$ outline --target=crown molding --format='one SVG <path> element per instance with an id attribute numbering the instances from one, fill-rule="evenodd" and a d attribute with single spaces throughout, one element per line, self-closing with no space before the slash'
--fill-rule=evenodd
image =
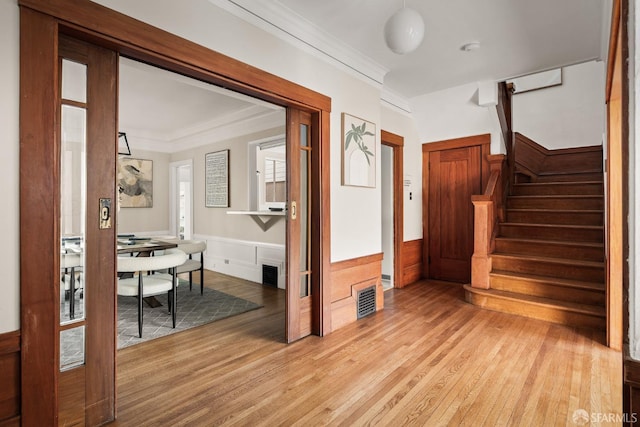
<path id="1" fill-rule="evenodd" d="M 381 103 L 386 106 L 396 111 L 406 115 L 411 116 L 412 112 L 410 102 L 403 96 L 391 91 L 384 86 L 381 91 Z"/>
<path id="2" fill-rule="evenodd" d="M 322 29 L 294 12 L 275 0 L 209 0 L 210 3 L 255 26 L 341 69 L 371 84 L 382 87 L 384 78 L 389 70 L 326 32 Z"/>

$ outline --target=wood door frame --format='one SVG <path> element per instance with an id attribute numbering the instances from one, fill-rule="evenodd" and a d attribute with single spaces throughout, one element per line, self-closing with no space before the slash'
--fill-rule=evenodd
<path id="1" fill-rule="evenodd" d="M 93 2 L 73 0 L 18 0 L 21 12 L 20 35 L 21 92 L 20 115 L 20 188 L 21 332 L 23 345 L 21 353 L 22 422 L 26 425 L 53 425 L 57 419 L 59 367 L 55 363 L 59 349 L 57 341 L 57 297 L 47 284 L 53 283 L 57 274 L 59 245 L 59 201 L 51 196 L 57 194 L 59 160 L 57 154 L 57 49 L 58 35 L 64 33 L 93 44 L 111 49 L 123 55 L 285 107 L 293 107 L 310 112 L 314 121 L 314 134 L 319 146 L 311 198 L 314 207 L 315 231 L 318 237 L 313 263 L 318 281 L 314 300 L 313 333 L 323 335 L 331 331 L 330 252 L 330 192 L 320 190 L 330 188 L 330 124 L 331 98 L 226 56 Z M 32 268 L 36 258 L 39 265 L 51 268 Z M 41 141 L 54 141 L 48 145 Z"/>
<path id="2" fill-rule="evenodd" d="M 390 147 L 393 152 L 393 223 L 394 281 L 394 287 L 401 288 L 405 286 L 404 279 L 404 267 L 403 250 L 404 237 L 403 233 L 404 225 L 404 212 L 403 205 L 404 199 L 403 184 L 404 174 L 403 170 L 404 144 L 404 137 L 381 129 L 381 144 Z"/>
<path id="3" fill-rule="evenodd" d="M 481 188 L 485 189 L 489 176 L 490 165 L 488 159 L 490 154 L 491 134 L 477 135 L 446 140 L 429 143 L 423 143 L 422 148 L 423 165 L 422 166 L 422 201 L 423 247 L 423 267 L 422 276 L 427 279 L 430 278 L 429 261 L 429 202 L 429 170 L 428 157 L 431 152 L 475 146 L 480 146 L 481 150 Z"/>

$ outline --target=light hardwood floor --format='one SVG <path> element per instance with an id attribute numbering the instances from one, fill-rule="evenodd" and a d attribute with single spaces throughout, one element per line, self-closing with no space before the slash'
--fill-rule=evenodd
<path id="1" fill-rule="evenodd" d="M 401 290 L 385 291 L 385 309 L 322 338 L 313 336 L 289 345 L 284 343 L 284 292 L 207 271 L 204 283 L 215 288 L 262 304 L 266 307 L 119 351 L 117 362 L 118 418 L 113 426 L 193 426 L 236 425 L 240 426 L 323 425 L 516 426 L 574 426 L 573 413 L 581 408 L 597 420 L 622 416 L 622 380 L 621 355 L 602 345 L 603 333 L 577 329 L 480 309 L 464 302 L 460 285 L 422 281 Z"/>

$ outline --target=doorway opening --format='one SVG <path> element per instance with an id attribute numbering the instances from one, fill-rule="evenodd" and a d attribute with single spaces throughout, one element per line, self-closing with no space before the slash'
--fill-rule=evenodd
<path id="1" fill-rule="evenodd" d="M 193 159 L 170 163 L 170 177 L 171 181 L 170 190 L 170 234 L 177 237 L 181 240 L 189 240 L 192 238 L 193 222 Z"/>
<path id="2" fill-rule="evenodd" d="M 381 176 L 382 224 L 382 250 L 383 254 L 382 267 L 382 280 L 383 290 L 394 289 L 394 269 L 395 265 L 394 254 L 394 229 L 393 225 L 394 209 L 393 201 L 394 197 L 393 178 L 394 174 L 393 165 L 393 149 L 385 145 L 381 145 Z"/>
<path id="3" fill-rule="evenodd" d="M 260 289 L 264 281 L 265 266 L 271 267 L 269 283 L 275 282 L 283 300 L 286 287 L 285 265 L 287 248 L 286 223 L 283 215 L 275 216 L 269 227 L 260 227 L 252 221 L 251 211 L 269 215 L 271 208 L 282 215 L 286 203 L 287 182 L 285 108 L 120 56 L 118 128 L 126 132 L 130 154 L 119 156 L 119 164 L 142 158 L 152 165 L 152 203 L 143 207 L 129 205 L 121 207 L 117 219 L 117 235 L 178 241 L 178 249 L 193 242 L 204 242 L 206 248 L 202 254 L 192 255 L 203 265 L 204 275 L 189 275 L 188 288 L 199 285 L 200 277 L 204 282 L 204 295 L 208 295 L 210 289 L 258 304 L 265 304 L 258 290 L 251 294 L 257 296 L 255 302 L 234 294 L 234 290 L 219 286 L 224 277 L 234 278 L 245 288 L 253 284 Z M 216 159 L 218 154 L 224 154 L 224 169 L 210 167 L 210 159 Z M 223 188 L 211 185 L 222 172 L 226 175 Z M 176 316 L 187 313 L 199 316 L 183 304 Z M 118 342 L 135 343 L 135 338 L 123 338 L 119 329 Z M 224 203 L 212 198 L 212 190 L 225 196 Z M 286 332 L 283 323 L 281 330 L 283 340 Z M 242 305 L 236 300 L 230 300 L 229 304 Z M 165 333 L 156 328 L 154 334 Z M 186 280 L 187 272 L 179 279 Z"/>
<path id="4" fill-rule="evenodd" d="M 403 153 L 404 141 L 403 137 L 384 130 L 381 133 L 382 155 L 382 218 L 383 263 L 383 289 L 401 288 L 406 285 L 404 278 L 404 255 L 403 251 L 404 239 L 404 210 L 403 171 L 404 157 Z"/>

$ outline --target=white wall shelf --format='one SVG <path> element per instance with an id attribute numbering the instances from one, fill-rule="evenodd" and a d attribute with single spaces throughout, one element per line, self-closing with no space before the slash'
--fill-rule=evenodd
<path id="1" fill-rule="evenodd" d="M 285 216 L 285 211 L 227 211 L 227 214 L 234 215 L 247 215 L 251 217 L 262 230 L 266 232 L 269 229 L 282 218 Z"/>

